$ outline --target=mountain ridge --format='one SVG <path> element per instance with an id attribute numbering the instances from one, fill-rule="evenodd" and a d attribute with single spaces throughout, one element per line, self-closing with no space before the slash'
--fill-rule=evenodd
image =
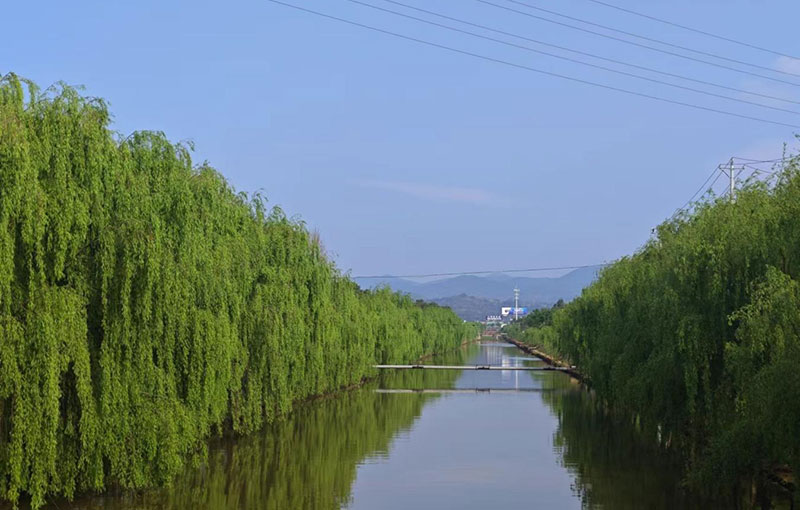
<path id="1" fill-rule="evenodd" d="M 513 302 L 513 291 L 515 287 L 520 289 L 520 306 L 539 307 L 551 305 L 560 299 L 568 301 L 579 295 L 582 290 L 596 279 L 598 272 L 603 266 L 592 266 L 576 269 L 557 277 L 527 277 L 497 273 L 482 276 L 474 275 L 460 275 L 427 282 L 420 282 L 402 278 L 390 277 L 371 279 L 355 278 L 356 283 L 366 289 L 387 285 L 393 290 L 408 294 L 414 298 L 435 302 L 444 306 L 449 306 L 465 320 L 482 320 L 486 315 L 499 313 L 500 306 L 510 306 Z"/>

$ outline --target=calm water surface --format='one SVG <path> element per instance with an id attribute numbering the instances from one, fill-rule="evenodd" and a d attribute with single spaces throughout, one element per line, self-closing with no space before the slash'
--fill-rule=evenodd
<path id="1" fill-rule="evenodd" d="M 383 373 L 379 379 L 361 389 L 303 405 L 291 417 L 253 437 L 211 442 L 207 461 L 189 468 L 169 489 L 145 494 L 84 498 L 72 503 L 60 502 L 50 508 L 135 510 L 140 509 L 370 509 L 449 508 L 469 509 L 506 508 L 576 509 L 581 508 L 636 509 L 709 508 L 679 492 L 679 471 L 667 457 L 632 428 L 605 415 L 588 392 L 565 374 L 550 372 L 505 371 L 402 371 Z M 542 364 L 507 343 L 481 343 L 429 363 L 519 365 Z"/>

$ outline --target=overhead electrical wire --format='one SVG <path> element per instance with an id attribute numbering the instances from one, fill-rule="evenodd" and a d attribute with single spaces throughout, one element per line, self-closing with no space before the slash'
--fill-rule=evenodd
<path id="1" fill-rule="evenodd" d="M 442 18 L 496 33 L 528 41 L 537 44 L 617 64 L 684 80 L 728 90 L 778 101 L 800 105 L 800 101 L 739 88 L 682 75 L 603 56 L 596 54 L 546 42 L 515 33 L 506 31 L 446 15 L 394 0 L 383 0 L 383 1 L 413 10 Z"/>
<path id="2" fill-rule="evenodd" d="M 599 65 L 533 48 L 529 46 L 518 44 L 484 35 L 403 13 L 358 0 L 345 0 L 349 2 L 423 23 L 459 33 L 520 49 L 548 56 L 554 58 L 621 75 L 705 95 L 732 101 L 796 115 L 800 115 L 799 111 L 773 106 L 749 100 L 738 98 L 672 83 Z M 388 0 L 398 5 L 410 7 L 399 2 Z M 462 21 L 452 18 L 457 21 Z"/>
<path id="3" fill-rule="evenodd" d="M 718 180 L 720 170 L 719 166 L 717 166 L 698 189 L 684 205 L 676 209 L 672 216 L 673 218 L 680 212 L 685 210 L 706 187 L 707 183 L 716 175 Z M 713 182 L 710 186 L 713 187 Z M 714 182 L 716 182 L 716 178 Z"/>
<path id="4" fill-rule="evenodd" d="M 703 191 L 707 192 L 712 191 L 714 186 L 721 176 L 726 173 L 722 170 L 730 163 L 717 166 L 700 187 L 683 206 L 675 210 L 672 216 L 673 218 L 680 212 L 685 210 Z M 737 160 L 746 160 L 752 163 L 744 163 L 740 164 L 741 168 L 737 168 L 737 177 L 747 168 L 755 171 L 752 173 L 763 173 L 771 175 L 777 174 L 777 172 L 765 170 L 756 166 L 755 163 L 773 163 L 785 161 L 789 158 L 781 158 L 766 160 L 756 160 L 734 156 L 730 160 L 731 163 Z M 716 177 L 710 185 L 706 186 L 707 184 L 716 174 Z"/>
<path id="5" fill-rule="evenodd" d="M 644 40 L 706 56 L 730 62 L 748 66 L 790 76 L 800 77 L 800 74 L 748 62 L 680 45 L 615 28 L 583 19 L 571 16 L 551 10 L 543 8 L 518 0 L 505 0 L 508 2 L 524 6 L 528 8 L 592 26 Z"/>
<path id="6" fill-rule="evenodd" d="M 790 158 L 783 157 L 774 159 L 764 160 L 759 160 L 753 159 L 734 156 L 732 159 L 746 161 L 752 163 L 775 163 L 785 161 Z"/>
<path id="7" fill-rule="evenodd" d="M 720 170 L 713 182 L 711 183 L 706 191 L 707 192 L 713 191 L 713 188 L 716 183 L 719 179 L 724 173 L 721 171 Z"/>
<path id="8" fill-rule="evenodd" d="M 767 170 L 765 170 L 754 165 L 748 164 L 744 164 L 743 166 L 748 168 L 755 171 L 753 172 L 756 173 L 765 173 L 770 175 L 774 175 L 778 172 Z"/>
<path id="9" fill-rule="evenodd" d="M 731 38 L 712 33 L 653 16 L 615 5 L 599 0 L 587 0 L 587 1 L 641 17 L 703 35 L 754 49 L 780 56 L 796 59 L 800 59 L 800 57 L 796 57 L 785 53 Z"/>
<path id="10" fill-rule="evenodd" d="M 502 273 L 500 274 L 511 273 L 538 272 L 549 271 L 571 270 L 589 268 L 602 267 L 610 264 L 608 263 L 593 264 L 570 266 L 544 267 L 521 269 L 488 270 L 476 271 L 450 272 L 419 274 L 387 275 L 375 275 L 351 276 L 352 279 L 379 279 L 402 278 L 419 278 L 438 277 L 489 274 Z M 278 0 L 268 0 L 272 2 Z"/>
<path id="11" fill-rule="evenodd" d="M 267 0 L 273 3 L 329 19 L 426 45 L 477 58 L 555 77 L 660 101 L 737 117 L 752 120 L 791 127 L 800 127 L 792 125 L 687 103 L 602 84 L 547 71 L 459 49 L 387 30 L 331 15 L 289 3 L 277 0 Z M 352 276 L 353 279 L 423 278 L 501 273 L 514 273 L 571 270 L 606 266 L 610 263 L 584 265 L 492 270 L 392 275 L 362 275 Z M 500 43 L 509 45 L 586 65 L 641 78 L 648 79 L 640 76 L 622 72 L 548 53 L 455 28 L 401 13 L 356 0 L 347 0 L 351 2 L 422 22 Z M 598 58 L 655 72 L 659 71 L 614 60 L 546 43 L 444 15 L 391 0 L 385 1 L 461 23 L 541 44 Z M 675 211 L 673 216 L 687 207 L 703 189 L 710 191 L 723 173 L 718 165 L 685 205 Z M 539 17 L 482 0 L 477 1 L 537 18 Z M 745 158 L 733 157 L 757 163 L 780 162 L 786 158 L 770 160 L 749 160 Z M 745 163 L 742 167 L 749 167 L 757 172 L 775 174 Z M 679 78 L 698 81 L 678 75 L 671 75 Z M 707 183 L 716 175 L 711 185 L 705 188 Z M 729 68 L 732 70 L 752 74 L 745 71 Z M 715 86 L 719 85 L 700 81 L 700 82 Z M 659 82 L 664 84 L 676 86 L 667 82 Z M 514 0 L 507 0 L 516 3 L 521 3 Z M 726 96 L 718 96 L 729 99 L 733 99 Z M 769 97 L 773 99 L 784 100 L 780 98 Z M 765 106 L 759 103 L 747 103 Z M 546 21 L 561 23 L 541 18 Z M 639 44 L 619 39 L 624 42 Z M 584 31 L 578 27 L 571 27 Z M 685 58 L 692 58 L 677 54 Z M 588 0 L 601 3 L 597 0 Z M 790 110 L 783 110 L 795 113 Z M 750 92 L 739 90 L 746 93 Z"/>
<path id="12" fill-rule="evenodd" d="M 786 123 L 737 113 L 719 109 L 671 99 L 623 88 L 591 81 L 534 67 L 476 53 L 391 31 L 317 11 L 279 0 L 266 0 L 273 3 L 332 20 L 414 42 L 483 60 L 562 79 L 619 92 L 648 99 L 748 120 L 799 129 L 800 125 Z"/>
<path id="13" fill-rule="evenodd" d="M 536 19 L 561 26 L 613 40 L 654 51 L 684 59 L 709 65 L 739 73 L 757 77 L 798 87 L 800 87 L 800 83 L 793 82 L 745 70 L 671 51 L 603 33 L 565 23 L 533 14 L 510 7 L 485 0 L 475 0 L 481 3 Z"/>
<path id="14" fill-rule="evenodd" d="M 763 173 L 771 175 L 776 175 L 782 172 L 779 163 L 784 163 L 793 158 L 786 157 L 764 160 L 757 160 L 749 158 L 733 157 L 734 162 L 735 160 L 742 161 L 741 165 L 755 171 L 755 173 Z M 775 170 L 768 170 L 757 165 L 770 165 Z"/>
<path id="15" fill-rule="evenodd" d="M 536 272 L 570 270 L 608 266 L 611 263 L 603 263 L 571 266 L 543 267 L 520 269 L 489 270 L 431 273 L 394 275 L 396 274 L 350 276 L 353 279 L 382 279 L 405 278 L 425 278 L 470 275 Z M 675 210 L 671 219 L 684 210 L 697 199 L 700 194 L 711 192 L 721 176 L 725 174 L 722 167 L 726 165 L 717 165 L 703 183 L 684 205 Z M 744 163 L 737 171 L 737 177 L 743 172 L 746 167 L 754 171 L 753 174 L 763 173 L 775 176 L 776 172 L 764 170 Z M 779 161 L 785 160 L 782 158 L 774 160 L 763 160 L 764 162 Z"/>

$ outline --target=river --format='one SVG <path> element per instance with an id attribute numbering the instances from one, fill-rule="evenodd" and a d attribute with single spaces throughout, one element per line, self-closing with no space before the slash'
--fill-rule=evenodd
<path id="1" fill-rule="evenodd" d="M 248 438 L 212 440 L 207 456 L 187 468 L 168 490 L 80 498 L 71 503 L 60 501 L 49 508 L 129 510 L 138 509 L 380 509 L 445 508 L 640 509 L 709 508 L 681 492 L 679 466 L 630 425 L 607 415 L 588 391 L 564 373 L 517 371 L 440 371 L 398 370 L 382 372 L 378 378 L 361 388 L 300 405 L 291 416 Z M 483 342 L 428 362 L 449 364 L 538 365 L 542 363 L 507 343 Z"/>

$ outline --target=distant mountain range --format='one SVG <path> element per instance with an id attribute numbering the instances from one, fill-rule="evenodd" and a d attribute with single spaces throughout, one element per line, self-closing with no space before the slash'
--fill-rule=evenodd
<path id="1" fill-rule="evenodd" d="M 460 294 L 461 295 L 442 298 L 437 298 L 428 300 L 443 306 L 446 306 L 450 308 L 461 318 L 468 321 L 480 321 L 485 319 L 489 315 L 498 315 L 502 306 L 513 306 L 513 300 L 503 301 Z M 529 306 L 534 308 L 538 306 L 530 303 L 526 304 L 520 303 L 521 306 Z"/>
<path id="2" fill-rule="evenodd" d="M 524 277 L 505 274 L 493 274 L 485 276 L 464 275 L 427 282 L 418 282 L 402 278 L 354 279 L 363 288 L 373 288 L 377 286 L 387 285 L 394 290 L 408 294 L 415 298 L 435 302 L 444 306 L 449 306 L 461 317 L 467 320 L 477 320 L 484 319 L 486 315 L 499 313 L 500 307 L 513 305 L 513 290 L 515 286 L 520 289 L 520 306 L 539 307 L 551 305 L 560 299 L 568 301 L 579 295 L 582 289 L 594 281 L 601 266 L 573 270 L 559 277 Z"/>

